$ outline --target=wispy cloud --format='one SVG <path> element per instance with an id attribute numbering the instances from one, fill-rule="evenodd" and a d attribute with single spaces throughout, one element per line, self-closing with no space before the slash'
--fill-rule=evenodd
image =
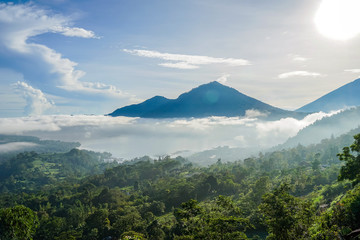
<path id="1" fill-rule="evenodd" d="M 163 63 L 157 64 L 164 67 L 172 68 L 183 69 L 195 69 L 199 68 L 199 66 L 190 64 L 186 62 L 179 62 L 175 63 Z"/>
<path id="2" fill-rule="evenodd" d="M 223 75 L 216 80 L 218 82 L 224 84 L 228 81 L 228 79 L 230 76 L 230 74 L 225 74 Z"/>
<path id="3" fill-rule="evenodd" d="M 291 57 L 293 61 L 300 62 L 304 62 L 308 60 L 308 58 L 298 55 L 294 54 L 291 54 L 290 57 Z"/>
<path id="4" fill-rule="evenodd" d="M 26 150 L 26 148 L 33 147 L 37 146 L 39 144 L 28 142 L 10 142 L 12 143 L 0 144 L 0 153 L 11 152 L 11 151 Z"/>
<path id="5" fill-rule="evenodd" d="M 360 69 L 348 69 L 344 70 L 345 72 L 356 73 L 360 73 Z"/>
<path id="6" fill-rule="evenodd" d="M 300 55 L 296 55 L 293 57 L 293 61 L 298 62 L 306 62 L 308 59 L 304 57 L 298 56 Z"/>
<path id="7" fill-rule="evenodd" d="M 14 86 L 19 93 L 23 96 L 26 101 L 25 114 L 28 115 L 40 115 L 44 113 L 47 110 L 53 107 L 54 103 L 48 100 L 45 95 L 41 90 L 33 88 L 33 87 L 24 82 L 23 82 L 18 81 Z"/>
<path id="8" fill-rule="evenodd" d="M 291 71 L 293 72 L 289 72 L 283 73 L 278 75 L 278 78 L 283 79 L 294 77 L 322 77 L 326 75 L 314 72 L 302 71 Z"/>
<path id="9" fill-rule="evenodd" d="M 249 109 L 245 111 L 245 117 L 250 118 L 264 117 L 268 116 L 268 113 L 266 112 L 262 112 L 258 110 L 254 109 Z"/>
<path id="10" fill-rule="evenodd" d="M 73 37 L 90 38 L 98 38 L 93 31 L 87 30 L 82 28 L 74 27 L 70 27 L 56 26 L 52 28 L 54 32 L 60 33 L 65 36 Z"/>
<path id="11" fill-rule="evenodd" d="M 14 61 L 17 66 L 17 71 L 21 71 L 27 81 L 39 81 L 38 76 L 42 76 L 43 79 L 51 79 L 53 88 L 59 87 L 68 91 L 76 91 L 89 93 L 102 94 L 105 96 L 120 97 L 132 97 L 118 90 L 115 86 L 107 85 L 100 83 L 92 83 L 79 81 L 86 74 L 83 71 L 76 69 L 77 63 L 65 58 L 59 53 L 43 44 L 38 44 L 28 40 L 31 38 L 46 33 L 58 33 L 70 37 L 93 38 L 98 38 L 93 31 L 77 27 L 71 27 L 72 23 L 72 19 L 68 17 L 53 13 L 47 10 L 41 8 L 31 3 L 25 4 L 0 3 L 0 27 L 1 31 L 0 40 L 0 48 L 7 52 L 9 56 L 16 56 Z M 38 64 L 40 67 L 35 67 L 30 70 L 28 67 L 29 62 Z M 11 68 L 11 59 L 7 58 L 6 61 L 10 65 L 5 67 Z M 16 59 L 21 57 L 24 60 L 19 63 Z M 36 80 L 32 77 L 36 75 Z"/>
<path id="12" fill-rule="evenodd" d="M 156 51 L 135 49 L 131 50 L 127 49 L 122 50 L 133 55 L 144 57 L 160 59 L 170 61 L 166 63 L 161 63 L 158 65 L 165 67 L 183 69 L 195 69 L 200 67 L 200 65 L 219 64 L 225 64 L 231 66 L 243 66 L 250 65 L 249 61 L 244 59 L 230 58 L 217 58 L 208 56 L 190 55 L 179 54 L 163 53 Z"/>

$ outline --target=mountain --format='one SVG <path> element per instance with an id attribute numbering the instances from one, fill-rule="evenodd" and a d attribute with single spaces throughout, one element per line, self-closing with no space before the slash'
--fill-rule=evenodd
<path id="1" fill-rule="evenodd" d="M 329 93 L 310 103 L 296 110 L 300 112 L 317 112 L 321 111 L 328 112 L 333 110 L 337 110 L 342 109 L 347 107 L 360 106 L 360 79 L 358 79 L 341 87 Z"/>
<path id="2" fill-rule="evenodd" d="M 112 113 L 109 115 L 114 116 L 121 116 L 134 117 L 138 117 L 148 112 L 152 112 L 159 108 L 167 103 L 171 102 L 171 100 L 161 96 L 156 96 L 152 98 L 145 101 L 141 103 L 123 107 L 116 110 Z"/>
<path id="3" fill-rule="evenodd" d="M 244 116 L 247 110 L 253 109 L 262 112 L 264 112 L 271 116 L 278 116 L 301 115 L 301 114 L 283 110 L 269 105 L 258 100 L 245 95 L 230 87 L 223 85 L 215 81 L 200 86 L 180 95 L 177 99 L 169 99 L 159 96 L 154 97 L 139 104 L 136 104 L 120 108 L 109 114 L 109 115 L 114 117 L 119 116 L 150 118 L 160 118 L 193 117 L 197 118 L 201 117 L 218 116 L 234 117 L 235 116 Z"/>

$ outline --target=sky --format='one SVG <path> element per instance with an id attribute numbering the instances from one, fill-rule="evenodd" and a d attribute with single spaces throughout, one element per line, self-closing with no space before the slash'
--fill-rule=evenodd
<path id="1" fill-rule="evenodd" d="M 7 118 L 48 115 L 87 114 L 103 115 L 128 104 L 137 103 L 157 95 L 173 98 L 200 85 L 216 80 L 245 94 L 277 107 L 291 110 L 296 109 L 343 85 L 358 78 L 360 74 L 359 56 L 360 36 L 358 11 L 360 7 L 355 0 L 279 0 L 275 1 L 261 0 L 180 0 L 167 1 L 123 0 L 35 0 L 31 1 L 0 1 L 0 118 Z"/>

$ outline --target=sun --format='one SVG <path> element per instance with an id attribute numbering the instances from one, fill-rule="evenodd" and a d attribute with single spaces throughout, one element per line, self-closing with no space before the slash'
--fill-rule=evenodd
<path id="1" fill-rule="evenodd" d="M 360 0 L 322 0 L 322 1 L 318 10 L 315 17 L 315 23 L 320 33 L 326 37 L 337 40 L 346 40 L 350 39 L 354 37 L 360 33 Z"/>

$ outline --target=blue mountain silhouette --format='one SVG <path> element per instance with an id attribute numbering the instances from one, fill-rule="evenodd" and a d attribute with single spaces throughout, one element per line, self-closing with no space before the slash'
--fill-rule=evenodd
<path id="1" fill-rule="evenodd" d="M 321 111 L 328 112 L 333 110 L 337 110 L 342 109 L 347 107 L 360 106 L 360 79 L 358 79 L 341 87 L 329 93 L 310 103 L 296 110 L 300 112 L 317 112 Z"/>
<path id="2" fill-rule="evenodd" d="M 177 99 L 168 99 L 161 96 L 157 96 L 147 100 L 139 104 L 135 104 L 120 108 L 109 114 L 111 116 L 123 116 L 149 118 L 179 118 L 192 117 L 197 118 L 201 117 L 218 116 L 234 117 L 235 116 L 244 116 L 246 111 L 252 109 L 264 112 L 271 116 L 287 116 L 296 114 L 292 112 L 280 109 L 267 104 L 241 93 L 233 88 L 223 85 L 215 81 L 200 86 L 180 95 Z"/>

